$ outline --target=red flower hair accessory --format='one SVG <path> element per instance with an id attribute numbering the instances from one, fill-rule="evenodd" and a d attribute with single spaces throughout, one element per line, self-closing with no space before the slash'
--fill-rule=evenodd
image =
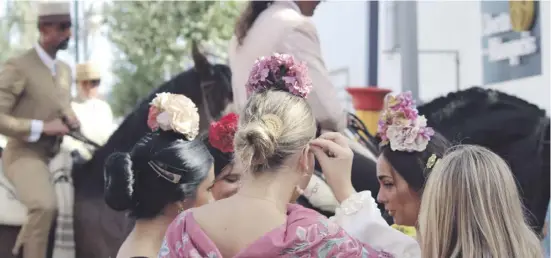
<path id="1" fill-rule="evenodd" d="M 233 142 L 235 134 L 237 130 L 238 124 L 238 115 L 234 113 L 229 113 L 216 122 L 211 123 L 209 130 L 209 142 L 211 146 L 219 150 L 224 153 L 234 153 L 234 146 Z"/>

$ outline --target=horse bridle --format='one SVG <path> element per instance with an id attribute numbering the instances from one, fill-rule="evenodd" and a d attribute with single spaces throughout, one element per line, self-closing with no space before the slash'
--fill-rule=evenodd
<path id="1" fill-rule="evenodd" d="M 212 114 L 209 106 L 207 103 L 206 95 L 206 91 L 205 89 L 206 87 L 217 83 L 218 82 L 214 79 L 212 79 L 205 81 L 201 81 L 200 84 L 201 91 L 202 105 L 205 109 L 205 111 L 209 124 L 214 121 L 214 119 L 211 114 Z"/>

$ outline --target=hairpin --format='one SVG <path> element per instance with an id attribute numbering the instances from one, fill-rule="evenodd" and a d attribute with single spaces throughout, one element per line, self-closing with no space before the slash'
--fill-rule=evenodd
<path id="1" fill-rule="evenodd" d="M 266 114 L 261 117 L 262 122 L 264 123 L 273 134 L 277 136 L 281 135 L 282 131 L 282 122 L 280 118 L 277 115 L 273 114 Z"/>
<path id="2" fill-rule="evenodd" d="M 426 166 L 427 169 L 432 169 L 436 163 L 438 158 L 437 157 L 435 154 L 432 154 L 427 161 Z"/>
<path id="3" fill-rule="evenodd" d="M 163 168 L 155 162 L 153 161 L 149 161 L 148 164 L 158 175 L 169 181 L 173 183 L 178 184 L 182 176 L 168 171 Z"/>

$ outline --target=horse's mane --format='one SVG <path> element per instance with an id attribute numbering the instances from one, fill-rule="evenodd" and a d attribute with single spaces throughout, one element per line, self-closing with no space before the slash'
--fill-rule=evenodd
<path id="1" fill-rule="evenodd" d="M 138 140 L 150 131 L 146 123 L 150 103 L 157 93 L 164 92 L 171 92 L 185 95 L 196 103 L 202 102 L 201 93 L 199 89 L 199 75 L 192 68 L 179 74 L 152 91 L 148 96 L 141 100 L 125 118 L 118 128 L 111 136 L 104 146 L 96 150 L 92 159 L 88 162 L 73 169 L 73 176 L 76 191 L 83 191 L 83 193 L 96 195 L 103 194 L 103 169 L 104 163 L 107 157 L 114 152 L 123 151 L 129 151 Z"/>
<path id="2" fill-rule="evenodd" d="M 431 126 L 453 140 L 461 141 L 465 140 L 470 141 L 466 137 L 492 142 L 494 140 L 499 141 L 506 137 L 523 137 L 532 133 L 539 120 L 545 117 L 545 111 L 517 97 L 513 96 L 494 90 L 477 87 L 473 87 L 462 91 L 450 93 L 446 96 L 438 98 L 426 104 L 419 107 L 419 112 L 427 117 L 430 126 Z M 483 136 L 486 139 L 480 139 L 479 135 Z"/>
<path id="3" fill-rule="evenodd" d="M 535 217 L 536 221 L 530 221 L 536 229 L 541 228 L 545 214 L 545 208 L 549 200 L 549 118 L 544 110 L 517 97 L 494 90 L 476 87 L 461 91 L 448 94 L 419 107 L 419 112 L 427 117 L 429 125 L 453 142 L 485 146 L 498 154 L 508 162 L 517 180 L 525 206 Z M 531 215 L 529 219 L 535 219 Z"/>

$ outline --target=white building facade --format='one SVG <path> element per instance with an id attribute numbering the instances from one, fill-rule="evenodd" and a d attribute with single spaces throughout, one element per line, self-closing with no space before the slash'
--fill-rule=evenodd
<path id="1" fill-rule="evenodd" d="M 419 59 L 419 98 L 425 102 L 454 91 L 475 86 L 479 86 L 496 89 L 520 97 L 550 112 L 550 42 L 550 1 L 540 1 L 536 3 L 534 28 L 536 33 L 515 33 L 507 23 L 509 19 L 508 2 L 504 1 L 501 5 L 487 7 L 490 2 L 471 1 L 418 1 L 417 6 L 417 19 Z M 368 61 L 368 3 L 363 1 L 329 1 L 321 3 L 314 17 L 320 36 L 324 58 L 337 86 L 342 88 L 341 98 L 346 101 L 345 87 L 367 87 Z M 394 1 L 381 1 L 379 17 L 379 42 L 378 87 L 401 91 L 401 74 L 400 55 L 398 51 L 393 51 L 396 39 L 393 32 L 394 20 L 392 18 Z M 519 73 L 518 69 L 536 71 L 531 74 Z M 498 75 L 493 70 L 501 70 Z"/>

